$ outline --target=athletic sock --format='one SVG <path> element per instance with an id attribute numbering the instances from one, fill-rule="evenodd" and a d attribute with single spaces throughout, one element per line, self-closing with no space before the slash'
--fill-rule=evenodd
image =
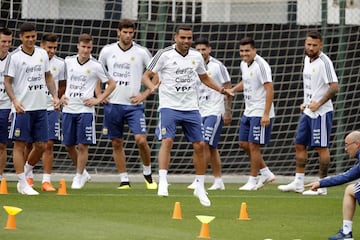
<path id="1" fill-rule="evenodd" d="M 128 173 L 126 172 L 122 173 L 119 174 L 120 178 L 120 181 L 123 182 L 129 182 L 129 180 Z"/>
<path id="2" fill-rule="evenodd" d="M 296 173 L 295 176 L 295 182 L 299 183 L 304 184 L 304 178 L 305 174 L 303 173 Z"/>
<path id="3" fill-rule="evenodd" d="M 164 169 L 160 169 L 159 172 L 159 183 L 162 182 L 168 183 L 167 182 L 167 175 L 168 171 Z"/>
<path id="4" fill-rule="evenodd" d="M 349 220 L 343 220 L 343 230 L 342 230 L 345 235 L 351 232 L 352 232 L 352 224 L 353 222 Z"/>
<path id="5" fill-rule="evenodd" d="M 152 174 L 151 169 L 151 165 L 147 166 L 143 165 L 143 175 L 148 176 L 146 175 L 151 175 Z"/>
<path id="6" fill-rule="evenodd" d="M 44 172 L 43 176 L 42 183 L 47 182 L 49 182 L 50 184 L 51 180 L 51 175 L 49 174 L 45 174 Z"/>
<path id="7" fill-rule="evenodd" d="M 24 173 L 27 179 L 28 178 L 33 178 L 33 169 L 35 167 L 31 165 L 26 162 L 24 168 Z"/>

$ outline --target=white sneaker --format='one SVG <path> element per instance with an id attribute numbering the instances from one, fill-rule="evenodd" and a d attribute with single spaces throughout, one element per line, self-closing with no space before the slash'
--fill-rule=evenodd
<path id="1" fill-rule="evenodd" d="M 187 186 L 187 189 L 191 190 L 195 190 L 196 186 L 196 181 L 194 180 L 191 184 Z"/>
<path id="2" fill-rule="evenodd" d="M 266 183 L 274 182 L 275 180 L 275 176 L 271 171 L 270 174 L 266 175 L 262 175 L 260 176 L 257 184 L 256 187 L 258 189 L 262 188 Z"/>
<path id="3" fill-rule="evenodd" d="M 19 183 L 17 183 L 17 190 L 20 194 L 27 195 L 39 195 L 39 192 L 38 192 L 31 187 L 27 184 L 24 186 L 23 186 Z"/>
<path id="4" fill-rule="evenodd" d="M 83 175 L 79 176 L 76 175 L 73 179 L 72 186 L 71 184 L 71 189 L 80 189 L 84 186 L 85 182 L 85 177 L 84 179 Z"/>
<path id="5" fill-rule="evenodd" d="M 193 194 L 198 198 L 201 204 L 202 205 L 206 207 L 210 207 L 211 203 L 208 197 L 207 198 L 207 193 L 206 193 L 204 188 L 202 187 L 196 187 Z"/>
<path id="6" fill-rule="evenodd" d="M 212 186 L 207 189 L 209 190 L 225 190 L 225 187 L 223 181 L 216 181 Z"/>
<path id="7" fill-rule="evenodd" d="M 290 183 L 286 185 L 279 185 L 278 188 L 280 191 L 288 192 L 292 191 L 298 193 L 302 193 L 304 190 L 304 185 L 298 182 L 293 181 L 293 182 Z"/>
<path id="8" fill-rule="evenodd" d="M 246 184 L 239 188 L 239 190 L 251 191 L 252 190 L 257 190 L 257 188 L 256 184 L 255 184 L 248 182 Z"/>
<path id="9" fill-rule="evenodd" d="M 169 195 L 168 192 L 168 183 L 166 182 L 159 182 L 158 187 L 158 191 L 157 195 L 160 196 L 167 197 Z"/>
<path id="10" fill-rule="evenodd" d="M 302 194 L 305 195 L 315 196 L 318 195 L 327 195 L 327 188 L 318 188 L 317 191 L 309 190 L 303 192 Z"/>

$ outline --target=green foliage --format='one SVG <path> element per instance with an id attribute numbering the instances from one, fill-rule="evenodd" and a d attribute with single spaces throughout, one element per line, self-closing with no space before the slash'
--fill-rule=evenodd
<path id="1" fill-rule="evenodd" d="M 81 190 L 71 190 L 68 183 L 67 196 L 60 196 L 53 193 L 42 193 L 38 196 L 22 196 L 16 192 L 16 182 L 8 182 L 9 195 L 0 195 L 1 206 L 7 205 L 19 207 L 24 210 L 16 216 L 17 230 L 4 230 L 7 218 L 5 210 L 0 210 L 0 240 L 30 240 L 47 239 L 51 240 L 74 239 L 101 240 L 116 239 L 129 240 L 196 239 L 200 232 L 201 223 L 197 220 L 196 215 L 207 215 L 216 217 L 209 225 L 211 239 L 226 240 L 238 239 L 251 240 L 261 240 L 265 239 L 282 240 L 300 239 L 304 240 L 317 239 L 325 239 L 336 232 L 342 223 L 342 198 L 345 185 L 328 189 L 328 196 L 304 196 L 293 193 L 285 193 L 278 191 L 275 184 L 270 184 L 258 191 L 238 191 L 238 184 L 226 184 L 227 189 L 223 191 L 209 191 L 209 196 L 213 205 L 209 208 L 201 206 L 198 200 L 192 195 L 192 191 L 186 190 L 186 184 L 170 184 L 169 189 L 170 196 L 166 198 L 157 196 L 155 190 L 145 190 L 145 184 L 133 183 L 131 190 L 116 190 L 117 183 L 89 183 Z M 250 221 L 238 220 L 241 202 L 247 202 Z M 178 220 L 171 219 L 174 205 L 177 201 L 181 203 L 183 219 Z M 354 238 L 360 237 L 358 217 L 354 216 Z M 34 186 L 40 186 L 37 181 Z"/>

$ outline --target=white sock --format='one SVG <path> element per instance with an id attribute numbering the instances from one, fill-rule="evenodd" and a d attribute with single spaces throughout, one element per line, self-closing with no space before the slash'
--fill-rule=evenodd
<path id="1" fill-rule="evenodd" d="M 352 224 L 353 222 L 349 220 L 343 220 L 343 230 L 342 230 L 345 235 L 351 232 L 352 232 Z"/>
<path id="2" fill-rule="evenodd" d="M 152 174 L 151 169 L 151 165 L 147 166 L 143 165 L 143 175 L 147 175 L 145 176 L 150 175 Z"/>
<path id="3" fill-rule="evenodd" d="M 256 177 L 252 176 L 249 176 L 248 180 L 248 184 L 249 183 L 256 185 Z"/>
<path id="4" fill-rule="evenodd" d="M 162 182 L 168 183 L 167 182 L 167 175 L 168 171 L 164 169 L 159 169 L 159 183 Z"/>
<path id="5" fill-rule="evenodd" d="M 305 174 L 303 173 L 296 173 L 295 176 L 295 182 L 299 183 L 304 184 L 304 178 Z"/>
<path id="6" fill-rule="evenodd" d="M 204 181 L 205 175 L 195 175 L 195 177 L 196 187 L 201 188 L 205 189 L 203 188 L 205 188 L 204 183 Z"/>
<path id="7" fill-rule="evenodd" d="M 270 171 L 268 167 L 267 167 L 260 169 L 261 176 L 262 175 L 269 175 L 270 173 Z"/>
<path id="8" fill-rule="evenodd" d="M 120 178 L 120 181 L 123 182 L 129 182 L 129 180 L 128 173 L 126 172 L 122 173 L 119 174 Z"/>
<path id="9" fill-rule="evenodd" d="M 51 175 L 49 174 L 45 174 L 44 172 L 43 176 L 42 183 L 47 182 L 49 182 L 50 184 L 51 180 Z"/>
<path id="10" fill-rule="evenodd" d="M 31 165 L 26 162 L 24 167 L 24 171 L 26 178 L 33 178 L 33 170 L 34 166 Z"/>
<path id="11" fill-rule="evenodd" d="M 223 181 L 221 177 L 215 177 L 214 183 L 222 183 Z"/>
<path id="12" fill-rule="evenodd" d="M 25 173 L 19 173 L 21 174 L 17 174 L 18 180 L 21 186 L 25 186 L 29 184 L 27 182 L 26 180 Z"/>

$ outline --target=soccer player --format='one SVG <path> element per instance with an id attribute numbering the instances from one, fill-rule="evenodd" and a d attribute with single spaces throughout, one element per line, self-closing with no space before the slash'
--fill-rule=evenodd
<path id="1" fill-rule="evenodd" d="M 48 140 L 46 144 L 45 150 L 42 156 L 43 168 L 44 173 L 43 176 L 41 189 L 42 191 L 53 192 L 57 190 L 52 186 L 51 181 L 51 175 L 54 156 L 53 155 L 53 149 L 54 143 L 60 141 L 60 114 L 58 110 L 55 110 L 52 104 L 53 99 L 47 90 L 48 97 L 47 98 L 48 130 Z M 41 48 L 45 49 L 48 55 L 50 63 L 50 70 L 55 82 L 56 87 L 59 99 L 64 94 L 66 81 L 65 80 L 65 70 L 64 68 L 65 64 L 63 59 L 55 55 L 57 50 L 58 42 L 58 36 L 52 33 L 43 35 L 40 45 Z M 33 168 L 40 159 L 31 158 L 31 155 L 30 155 L 25 165 L 25 175 L 30 186 L 33 184 Z M 28 148 L 31 148 L 31 145 L 28 145 Z"/>
<path id="2" fill-rule="evenodd" d="M 119 23 L 117 33 L 119 39 L 118 42 L 107 45 L 100 51 L 99 60 L 108 69 L 109 73 L 116 82 L 116 88 L 106 101 L 104 105 L 104 123 L 103 134 L 108 136 L 111 140 L 112 144 L 114 160 L 120 176 L 120 184 L 118 189 L 127 189 L 131 188 L 129 178 L 126 169 L 126 158 L 124 148 L 124 125 L 127 123 L 134 136 L 143 165 L 143 173 L 146 185 L 148 189 L 157 189 L 157 184 L 152 180 L 151 161 L 151 153 L 146 137 L 146 123 L 143 102 L 149 94 L 149 89 L 142 93 L 140 92 L 141 84 L 141 78 L 145 68 L 151 59 L 151 55 L 148 49 L 139 45 L 133 41 L 135 30 L 135 26 L 134 22 L 128 19 L 122 19 Z"/>
<path id="3" fill-rule="evenodd" d="M 211 154 L 208 158 L 215 178 L 212 186 L 207 190 L 226 190 L 221 176 L 221 159 L 217 148 L 223 125 L 228 125 L 231 121 L 231 96 L 225 96 L 201 83 L 199 85 L 199 103 L 200 113 L 202 118 L 205 154 Z M 210 55 L 211 51 L 211 47 L 208 39 L 204 38 L 195 39 L 195 49 L 200 52 L 207 66 L 207 73 L 216 83 L 220 87 L 231 88 L 231 80 L 228 72 L 225 66 L 221 62 Z M 194 189 L 196 183 L 195 181 L 186 188 L 190 189 Z"/>
<path id="4" fill-rule="evenodd" d="M 204 155 L 204 145 L 201 127 L 201 117 L 199 112 L 196 85 L 199 78 L 204 84 L 221 93 L 232 94 L 229 90 L 218 86 L 207 74 L 204 60 L 199 52 L 191 48 L 193 33 L 191 27 L 184 25 L 180 25 L 177 29 L 174 38 L 176 44 L 160 50 L 152 59 L 143 75 L 143 83 L 150 89 L 152 89 L 150 78 L 158 73 L 160 83 L 159 88 L 159 105 L 160 117 L 158 127 L 156 131 L 158 139 L 161 140 L 161 146 L 159 152 L 159 175 L 158 196 L 168 196 L 168 184 L 167 177 L 170 161 L 170 152 L 172 148 L 177 125 L 181 126 L 188 141 L 192 142 L 194 151 L 194 163 L 196 175 L 196 186 L 194 191 L 194 195 L 199 198 L 201 205 L 209 207 L 211 204 L 204 189 L 204 177 L 207 167 L 207 160 Z"/>
<path id="5" fill-rule="evenodd" d="M 9 118 L 11 107 L 11 102 L 5 90 L 4 83 L 4 71 L 6 62 L 9 55 L 9 50 L 11 46 L 12 42 L 12 38 L 13 34 L 12 31 L 7 28 L 2 28 L 0 31 L 0 182 L 5 168 L 7 156 L 7 151 L 6 149 L 8 140 L 9 130 L 10 125 Z"/>
<path id="6" fill-rule="evenodd" d="M 24 169 L 25 160 L 24 151 L 27 142 L 33 142 L 33 148 L 30 153 L 33 157 L 39 159 L 43 154 L 48 136 L 47 101 L 47 95 L 46 91 L 49 91 L 53 98 L 53 104 L 55 108 L 59 108 L 59 101 L 54 80 L 51 74 L 50 69 L 49 59 L 45 50 L 36 46 L 37 33 L 34 25 L 27 23 L 23 23 L 20 27 L 20 32 L 19 37 L 22 43 L 22 45 L 10 54 L 5 69 L 5 89 L 12 103 L 12 118 L 9 136 L 14 142 L 13 151 L 13 159 L 15 170 L 19 181 L 17 188 L 19 193 L 27 195 L 35 195 L 40 194 L 30 186 L 26 180 Z"/>
<path id="7" fill-rule="evenodd" d="M 360 180 L 355 183 L 351 184 L 346 187 L 343 199 L 343 225 L 341 229 L 334 235 L 327 238 L 330 240 L 335 240 L 352 239 L 352 233 L 353 217 L 355 213 L 356 207 L 356 200 L 360 205 Z M 335 186 L 350 182 L 360 178 L 360 165 L 359 163 L 344 173 L 334 176 L 328 177 L 312 183 L 305 185 L 305 187 L 310 187 L 310 191 L 317 192 L 319 188 Z M 354 131 L 345 136 L 345 150 L 348 154 L 350 158 L 357 158 L 357 160 L 360 160 L 360 131 Z"/>
<path id="8" fill-rule="evenodd" d="M 275 176 L 268 168 L 261 154 L 261 146 L 269 143 L 271 136 L 272 126 L 275 115 L 273 102 L 274 92 L 272 80 L 271 69 L 269 65 L 257 52 L 253 38 L 246 37 L 240 40 L 240 52 L 241 62 L 240 67 L 242 75 L 242 81 L 232 88 L 232 92 L 243 90 L 245 105 L 245 109 L 240 123 L 239 136 L 239 145 L 250 158 L 250 175 L 246 184 L 239 188 L 239 190 L 256 190 L 264 186 L 264 184 L 275 180 Z M 261 175 L 257 181 L 259 170 Z"/>
<path id="9" fill-rule="evenodd" d="M 307 159 L 307 147 L 311 147 L 317 151 L 319 158 L 319 174 L 320 179 L 325 178 L 328 173 L 328 169 L 330 161 L 330 153 L 329 148 L 333 114 L 333 106 L 332 101 L 339 89 L 338 80 L 331 59 L 321 51 L 323 45 L 322 41 L 322 37 L 318 31 L 312 31 L 306 34 L 305 45 L 305 51 L 306 55 L 304 61 L 303 75 L 304 89 L 304 101 L 299 108 L 302 112 L 299 122 L 295 140 L 296 160 L 296 172 L 294 180 L 290 183 L 286 185 L 279 185 L 278 189 L 282 191 L 290 191 L 302 193 L 305 195 L 327 195 L 327 188 L 319 188 L 315 191 L 308 190 L 304 192 L 304 178 Z"/>
<path id="10" fill-rule="evenodd" d="M 84 171 L 88 158 L 88 147 L 92 144 L 96 144 L 95 119 L 95 106 L 105 99 L 115 88 L 115 82 L 110 76 L 101 63 L 91 56 L 91 52 L 93 48 L 93 40 L 91 35 L 87 34 L 80 34 L 77 46 L 78 51 L 78 55 L 69 56 L 65 58 L 65 68 L 66 88 L 65 93 L 61 99 L 63 106 L 63 120 L 62 124 L 63 138 L 63 143 L 71 158 L 76 166 L 76 173 L 71 186 L 72 189 L 81 189 L 88 180 L 88 174 Z M 103 93 L 94 96 L 95 91 L 98 81 L 109 84 Z"/>

